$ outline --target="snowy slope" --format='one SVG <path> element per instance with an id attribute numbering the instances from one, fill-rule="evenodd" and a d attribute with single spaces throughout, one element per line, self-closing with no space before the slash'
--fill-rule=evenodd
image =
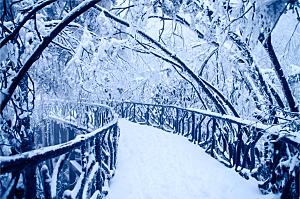
<path id="1" fill-rule="evenodd" d="M 111 189 L 106 199 L 226 199 L 233 198 L 237 199 L 278 198 L 273 195 L 269 196 L 264 196 L 260 194 L 255 181 L 248 181 L 239 176 L 235 171 L 227 168 L 205 153 L 201 148 L 194 145 L 181 136 L 171 134 L 155 128 L 131 123 L 123 119 L 119 121 L 121 131 L 116 174 L 111 183 Z"/>

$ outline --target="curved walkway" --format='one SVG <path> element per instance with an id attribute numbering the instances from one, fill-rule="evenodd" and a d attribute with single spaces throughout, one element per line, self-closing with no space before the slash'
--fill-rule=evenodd
<path id="1" fill-rule="evenodd" d="M 147 126 L 143 126 L 121 119 L 119 123 L 121 131 L 121 135 L 119 145 L 118 160 L 116 174 L 111 182 L 110 189 L 107 199 L 233 199 L 231 198 L 240 199 L 279 198 L 273 195 L 264 196 L 259 193 L 256 180 L 248 181 L 239 176 L 234 170 L 227 168 L 204 152 L 201 148 L 194 145 L 184 138 L 180 136 L 171 134 L 155 128 Z"/>

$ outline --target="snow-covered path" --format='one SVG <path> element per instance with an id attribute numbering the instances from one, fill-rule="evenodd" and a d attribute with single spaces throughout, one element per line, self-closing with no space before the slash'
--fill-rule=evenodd
<path id="1" fill-rule="evenodd" d="M 180 136 L 171 134 L 155 128 L 147 126 L 143 126 L 121 119 L 119 122 L 121 133 L 116 174 L 112 180 L 109 193 L 106 199 L 223 199 L 233 198 L 238 199 L 274 198 L 274 196 L 263 196 L 260 194 L 255 181 L 248 181 L 239 176 L 234 170 L 228 169 L 205 153 L 201 148 L 194 145 L 184 138 Z"/>

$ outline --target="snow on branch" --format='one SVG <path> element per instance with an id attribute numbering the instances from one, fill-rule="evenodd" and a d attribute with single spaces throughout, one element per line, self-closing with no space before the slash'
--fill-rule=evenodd
<path id="1" fill-rule="evenodd" d="M 177 63 L 175 66 L 180 66 L 179 68 L 183 71 L 187 73 L 192 79 L 194 79 L 207 95 L 214 103 L 219 111 L 223 114 L 227 113 L 227 111 L 221 103 L 213 94 L 205 84 L 202 78 L 197 76 L 179 57 L 161 44 L 142 30 L 136 30 L 136 33 L 143 37 L 143 38 L 147 40 L 164 52 L 167 55 Z M 127 27 L 132 27 L 129 23 L 122 19 L 114 15 L 105 9 L 100 6 L 96 5 L 95 8 L 100 11 L 104 13 L 105 16 Z M 225 105 L 234 113 L 234 115 L 238 117 L 238 115 L 232 105 L 228 105 L 229 101 L 225 101 Z M 220 91 L 219 93 L 218 91 L 218 95 L 221 95 Z M 223 95 L 222 99 L 226 99 Z"/>
<path id="2" fill-rule="evenodd" d="M 1 114 L 10 99 L 19 83 L 23 78 L 26 74 L 30 68 L 40 56 L 47 47 L 56 36 L 70 23 L 76 18 L 82 14 L 93 6 L 97 4 L 96 3 L 100 2 L 100 0 L 88 0 L 90 1 L 85 1 L 81 3 L 75 8 L 67 14 L 59 24 L 50 32 L 48 36 L 44 37 L 43 40 L 34 51 L 33 53 L 28 59 L 14 78 L 13 78 L 11 83 L 6 90 L 2 91 L 0 95 L 0 104 L 0 112 Z"/>
<path id="3" fill-rule="evenodd" d="M 6 37 L 2 40 L 1 40 L 0 44 L 0 48 L 1 48 L 9 42 L 9 41 L 14 39 L 19 32 L 20 30 L 29 19 L 40 10 L 50 4 L 56 1 L 57 0 L 46 0 L 48 1 L 43 1 L 38 3 L 32 7 L 32 9 L 28 12 L 27 12 L 22 21 L 18 23 L 15 29 Z"/>

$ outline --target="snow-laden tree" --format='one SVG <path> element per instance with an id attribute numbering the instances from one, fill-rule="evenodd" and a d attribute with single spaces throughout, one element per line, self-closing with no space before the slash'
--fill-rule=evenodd
<path id="1" fill-rule="evenodd" d="M 56 11 L 55 6 L 51 9 L 47 11 L 46 6 L 53 4 L 56 0 L 40 1 L 2 1 L 1 8 L 1 39 L 0 43 L 1 65 L 1 96 L 0 100 L 1 120 L 1 135 L 0 151 L 1 155 L 8 155 L 25 152 L 34 149 L 34 134 L 30 127 L 30 115 L 34 107 L 35 91 L 34 86 L 34 82 L 28 71 L 56 36 L 76 18 L 100 1 L 85 1 L 80 4 L 74 1 L 62 2 L 65 6 L 60 9 L 60 17 L 52 17 Z M 23 182 L 26 188 L 25 193 L 25 198 L 32 198 L 36 188 L 35 169 L 31 168 L 25 168 L 23 175 Z M 5 194 L 4 188 L 9 181 L 4 179 L 1 182 L 1 193 Z M 56 25 L 47 31 L 47 22 L 56 24 Z M 17 183 L 14 183 L 13 187 L 17 187 Z M 19 179 L 18 175 L 12 177 Z M 8 193 L 14 195 L 14 191 Z M 60 2 L 55 5 L 59 6 Z M 7 197 L 14 197 L 10 195 Z"/>
<path id="2" fill-rule="evenodd" d="M 34 102 L 35 98 L 41 99 L 57 97 L 72 100 L 129 100 L 186 106 L 206 109 L 239 117 L 256 119 L 268 124 L 283 123 L 287 120 L 295 126 L 300 98 L 299 91 L 299 28 L 299 0 L 293 0 L 217 0 L 97 0 L 80 1 L 68 0 L 47 0 L 43 1 L 27 0 L 18 1 L 6 0 L 0 3 L 1 27 L 0 54 L 1 68 L 1 134 L 0 153 L 4 155 L 19 153 L 34 148 L 34 134 L 30 128 L 30 116 L 35 107 Z"/>
<path id="3" fill-rule="evenodd" d="M 278 122 L 274 116 L 281 116 L 289 111 L 297 112 L 298 108 L 296 103 L 299 99 L 296 93 L 298 72 L 293 72 L 299 63 L 297 57 L 288 52 L 297 49 L 298 19 L 298 1 L 201 1 L 101 1 L 96 7 L 76 18 L 78 1 L 59 1 L 49 0 L 41 2 L 27 1 L 16 2 L 4 1 L 2 5 L 2 38 L 1 42 L 2 92 L 1 110 L 4 116 L 4 126 L 8 129 L 12 126 L 24 126 L 29 120 L 28 116 L 34 107 L 35 92 L 40 96 L 48 97 L 63 96 L 71 100 L 88 99 L 128 99 L 151 102 L 184 104 L 180 100 L 195 99 L 188 106 L 210 109 L 225 114 L 255 118 L 268 123 Z M 281 18 L 290 22 L 290 27 L 285 35 L 291 35 L 285 45 L 280 37 L 271 37 L 280 31 Z M 281 41 L 279 46 L 274 48 L 271 39 Z M 4 108 L 10 99 L 12 99 L 4 112 Z M 282 47 L 277 54 L 274 49 Z M 161 89 L 166 90 L 165 94 L 160 93 Z M 179 98 L 171 100 L 175 95 Z"/>
<path id="4" fill-rule="evenodd" d="M 295 82 L 296 74 L 287 80 L 286 76 L 280 73 L 282 67 L 275 52 L 270 39 L 281 17 L 287 15 L 286 19 L 293 23 L 298 19 L 298 1 L 292 1 L 183 1 L 103 1 L 96 8 L 72 22 L 63 24 L 64 30 L 52 31 L 54 27 L 59 27 L 62 18 L 71 12 L 78 3 L 74 1 L 48 1 L 41 2 L 23 1 L 17 3 L 4 0 L 2 7 L 2 24 L 1 57 L 3 69 L 3 79 L 2 88 L 7 90 L 7 94 L 3 91 L 2 111 L 18 84 L 38 57 L 37 64 L 32 72 L 36 78 L 36 82 L 47 92 L 63 92 L 67 95 L 74 92 L 84 91 L 89 93 L 98 87 L 106 92 L 115 85 L 116 95 L 144 84 L 158 74 L 163 73 L 168 66 L 173 66 L 181 78 L 185 79 L 198 95 L 207 107 L 225 113 L 240 115 L 242 111 L 236 105 L 243 101 L 246 105 L 255 107 L 258 113 L 274 114 L 272 110 L 278 108 L 283 109 L 288 108 L 293 112 L 297 111 L 296 100 L 287 81 Z M 119 77 L 118 71 L 125 71 L 129 76 L 126 82 L 122 82 L 124 78 Z M 29 91 L 23 98 L 28 101 L 26 96 L 32 91 L 33 82 L 28 82 Z M 142 73 L 146 73 L 150 71 L 154 74 L 143 78 Z M 140 76 L 135 74 L 143 68 Z M 42 49 L 46 52 L 40 57 Z M 32 79 L 28 77 L 24 84 Z M 12 79 L 18 71 L 17 78 Z M 294 38 L 288 41 L 289 46 Z M 130 84 L 132 88 L 124 88 Z M 207 100 L 213 102 L 207 105 Z M 50 34 L 50 41 L 46 41 Z M 246 113 L 253 116 L 253 112 Z M 176 76 L 168 74 L 171 78 Z M 134 80 L 136 85 L 131 85 Z M 38 51 L 34 50 L 38 46 Z"/>

